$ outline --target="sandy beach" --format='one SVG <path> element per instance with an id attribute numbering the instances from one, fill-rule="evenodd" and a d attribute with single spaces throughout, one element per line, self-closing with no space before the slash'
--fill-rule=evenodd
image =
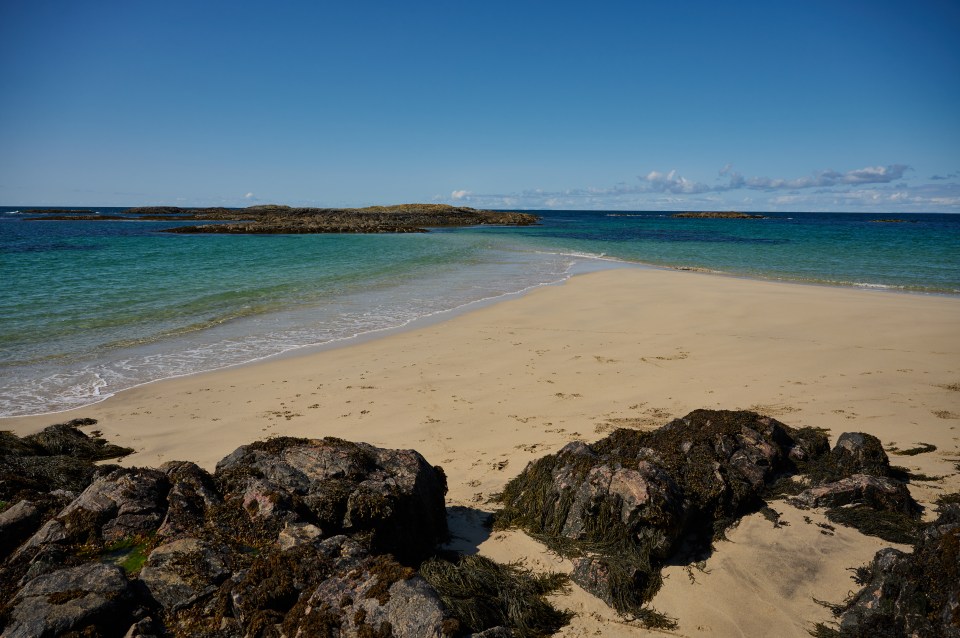
<path id="1" fill-rule="evenodd" d="M 137 449 L 123 464 L 153 466 L 172 459 L 192 460 L 207 469 L 241 444 L 271 436 L 339 437 L 386 447 L 413 448 L 444 469 L 449 479 L 448 508 L 457 548 L 502 560 L 522 560 L 536 569 L 569 570 L 571 565 L 519 532 L 488 532 L 481 523 L 494 506 L 486 501 L 530 461 L 555 451 L 571 440 L 595 441 L 617 427 L 654 428 L 698 408 L 751 409 L 795 426 L 829 427 L 832 439 L 847 430 L 873 433 L 888 447 L 908 448 L 922 442 L 936 445 L 936 451 L 914 456 L 891 456 L 892 462 L 943 480 L 912 483 L 911 493 L 926 505 L 940 493 L 960 490 L 956 463 L 960 453 L 960 298 L 905 294 L 749 280 L 701 273 L 639 268 L 623 268 L 586 274 L 429 325 L 334 348 L 148 384 L 122 392 L 98 404 L 64 413 L 0 420 L 0 427 L 24 435 L 76 417 L 94 417 L 108 441 Z M 678 566 L 666 568 L 666 582 L 652 606 L 679 620 L 678 636 L 806 636 L 812 622 L 828 620 L 830 612 L 813 600 L 840 601 L 854 587 L 848 569 L 866 563 L 887 542 L 838 526 L 833 533 L 815 525 L 825 517 L 775 502 L 788 525 L 776 528 L 759 514 L 745 518 L 717 547 L 702 570 Z M 554 602 L 579 614 L 560 636 L 643 636 L 661 634 L 632 625 L 575 586 Z"/>

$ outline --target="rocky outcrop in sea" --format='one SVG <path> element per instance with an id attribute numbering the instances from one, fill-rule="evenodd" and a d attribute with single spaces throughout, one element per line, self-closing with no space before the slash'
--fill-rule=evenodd
<path id="1" fill-rule="evenodd" d="M 391 206 L 375 206 L 363 208 L 303 208 L 275 205 L 262 205 L 239 209 L 219 208 L 136 207 L 124 210 L 121 215 L 104 215 L 84 210 L 40 209 L 25 211 L 39 216 L 26 219 L 30 221 L 45 220 L 96 221 L 119 220 L 162 221 L 207 221 L 215 223 L 194 224 L 168 229 L 164 232 L 187 234 L 302 234 L 331 233 L 398 233 L 427 232 L 429 228 L 492 225 L 526 226 L 539 222 L 538 216 L 525 213 L 482 210 L 438 204 L 406 204 Z"/>
<path id="2" fill-rule="evenodd" d="M 671 217 L 676 218 L 709 219 L 766 219 L 765 215 L 747 213 L 732 211 L 704 211 L 700 212 L 684 212 L 672 214 Z"/>

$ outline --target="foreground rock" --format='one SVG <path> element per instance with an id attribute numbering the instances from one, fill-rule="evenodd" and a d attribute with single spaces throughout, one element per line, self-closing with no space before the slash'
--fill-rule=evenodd
<path id="1" fill-rule="evenodd" d="M 257 525 L 276 528 L 278 534 L 284 526 L 301 523 L 312 525 L 324 537 L 340 534 L 367 534 L 371 549 L 378 553 L 391 553 L 402 561 L 412 564 L 424 559 L 447 535 L 445 506 L 446 480 L 441 469 L 430 467 L 420 454 L 412 450 L 384 450 L 365 444 L 326 438 L 321 441 L 281 438 L 242 447 L 218 463 L 216 477 L 228 508 L 242 509 Z"/>
<path id="2" fill-rule="evenodd" d="M 518 526 L 574 562 L 573 580 L 621 613 L 658 627 L 672 627 L 672 621 L 645 607 L 661 585 L 660 568 L 670 559 L 690 562 L 703 554 L 731 523 L 765 505 L 764 499 L 791 495 L 800 507 L 828 507 L 831 519 L 895 541 L 917 525 L 920 509 L 903 483 L 894 478 L 886 455 L 876 437 L 860 433 L 843 434 L 831 451 L 824 431 L 812 428 L 794 428 L 752 412 L 697 410 L 654 431 L 618 430 L 594 444 L 570 443 L 556 454 L 537 460 L 506 486 L 500 497 L 504 507 L 496 519 L 499 527 Z"/>
<path id="3" fill-rule="evenodd" d="M 116 466 L 97 466 L 92 462 L 121 457 L 131 453 L 132 449 L 113 445 L 98 437 L 88 437 L 78 428 L 96 425 L 94 419 L 81 419 L 51 426 L 36 434 L 22 438 L 7 432 L 0 432 L 0 502 L 9 504 L 9 508 L 0 513 L 0 559 L 6 557 L 41 526 L 48 519 L 94 481 L 97 476 L 111 472 Z"/>
<path id="4" fill-rule="evenodd" d="M 561 580 L 542 581 L 504 565 L 486 588 L 498 594 L 465 590 L 461 584 L 444 581 L 444 597 L 416 570 L 429 556 L 434 574 L 443 574 L 446 561 L 432 557 L 448 535 L 444 503 L 446 477 L 413 450 L 391 450 L 335 439 L 277 438 L 240 447 L 220 462 L 213 475 L 189 462 L 169 462 L 158 468 L 95 468 L 91 459 L 119 451 L 87 437 L 68 423 L 25 438 L 4 434 L 3 472 L 29 456 L 70 454 L 89 471 L 76 486 L 79 493 L 58 490 L 60 497 L 35 491 L 0 508 L 0 529 L 7 557 L 0 565 L 0 631 L 4 637 L 28 638 L 61 635 L 102 636 L 202 636 L 236 638 L 243 636 L 440 637 L 494 629 L 501 635 L 536 636 L 543 631 L 525 615 L 489 614 L 498 607 L 533 608 L 556 630 L 569 619 L 541 598 L 561 585 Z M 478 608 L 488 614 L 480 625 L 463 624 L 446 601 L 465 601 L 472 601 L 456 609 L 474 619 Z M 25 487 L 6 484 L 8 494 L 21 494 Z M 502 622 L 522 623 L 516 634 Z"/>
<path id="5" fill-rule="evenodd" d="M 831 606 L 838 620 L 832 627 L 822 624 L 817 626 L 814 634 L 821 637 L 868 638 L 891 636 L 920 636 L 932 638 L 955 638 L 960 636 L 960 493 L 941 497 L 937 519 L 925 527 L 911 555 L 892 548 L 880 550 L 870 565 L 857 570 L 856 579 L 863 589 L 851 595 L 844 603 Z"/>
<path id="6" fill-rule="evenodd" d="M 856 474 L 838 481 L 806 489 L 790 502 L 802 508 L 828 507 L 839 507 L 855 504 L 863 504 L 879 510 L 902 511 L 906 514 L 919 513 L 919 508 L 911 496 L 905 484 L 893 479 L 862 474 Z"/>
<path id="7" fill-rule="evenodd" d="M 777 474 L 795 470 L 796 464 L 825 453 L 827 445 L 826 435 L 814 429 L 793 429 L 775 420 L 755 413 L 699 410 L 649 433 L 621 429 L 592 445 L 570 443 L 558 453 L 536 461 L 506 487 L 501 496 L 504 507 L 496 519 L 499 526 L 519 525 L 555 550 L 574 559 L 573 580 L 622 613 L 638 616 L 651 624 L 670 625 L 666 620 L 643 608 L 661 586 L 660 567 L 684 542 L 703 549 L 739 516 L 761 507 L 764 488 Z"/>
<path id="8" fill-rule="evenodd" d="M 804 484 L 793 483 L 799 489 L 789 493 L 796 495 L 789 500 L 793 505 L 803 508 L 827 508 L 826 515 L 833 522 L 855 528 L 863 533 L 898 543 L 911 543 L 916 541 L 922 509 L 912 497 L 903 479 L 909 477 L 902 468 L 893 468 L 881 443 L 875 436 L 863 433 L 843 433 L 831 451 L 813 460 L 804 467 Z"/>
<path id="9" fill-rule="evenodd" d="M 1 506 L 0 629 L 4 636 L 43 636 L 70 633 L 94 636 L 459 636 L 465 634 L 530 637 L 556 632 L 570 619 L 543 598 L 566 584 L 567 576 L 532 574 L 515 565 L 500 565 L 481 557 L 440 558 L 436 547 L 447 538 L 444 473 L 413 450 L 391 450 L 335 439 L 277 438 L 242 446 L 219 462 L 212 474 L 190 462 L 169 462 L 156 469 L 94 465 L 94 459 L 125 451 L 84 435 L 74 421 L 26 438 L 0 433 Z M 593 444 L 575 442 L 529 466 L 504 488 L 497 526 L 519 526 L 574 562 L 572 579 L 622 613 L 656 627 L 676 624 L 646 606 L 661 584 L 660 568 L 669 560 L 697 561 L 737 518 L 765 506 L 765 499 L 789 496 L 801 507 L 826 507 L 828 516 L 885 538 L 903 534 L 923 549 L 922 573 L 890 552 L 862 581 L 883 577 L 861 607 L 903 608 L 904 618 L 922 602 L 926 618 L 958 609 L 955 587 L 957 538 L 949 525 L 960 524 L 960 512 L 942 513 L 938 528 L 918 537 L 920 511 L 875 436 L 844 433 L 831 451 L 823 430 L 792 427 L 752 412 L 697 410 L 652 432 L 620 430 Z M 44 491 L 42 478 L 19 475 L 31 458 L 72 460 Z M 858 621 L 865 627 L 878 627 L 882 621 Z M 927 627 L 911 619 L 903 627 Z"/>
<path id="10" fill-rule="evenodd" d="M 4 638 L 25 638 L 35 636 L 57 636 L 71 631 L 81 635 L 101 635 L 123 631 L 131 624 L 130 602 L 132 598 L 129 582 L 120 567 L 91 563 L 77 567 L 59 570 L 33 579 L 21 589 L 10 603 L 10 619 L 3 634 Z"/>
<path id="11" fill-rule="evenodd" d="M 174 635 L 275 635 L 283 628 L 288 635 L 324 635 L 318 628 L 336 629 L 339 635 L 441 636 L 458 627 L 429 585 L 412 570 L 447 537 L 444 474 L 412 450 L 386 450 L 336 439 L 275 439 L 242 447 L 221 461 L 213 475 L 191 463 L 171 462 L 159 468 L 96 468 L 91 461 L 126 451 L 85 436 L 74 424 L 63 424 L 23 439 L 4 433 L 2 463 L 4 495 L 14 499 L 0 515 L 4 547 L 10 555 L 0 568 L 0 624 L 5 636 L 44 636 L 72 632 L 101 636 L 121 635 L 136 623 L 143 634 L 151 625 Z M 38 480 L 16 476 L 34 458 L 47 458 L 50 476 L 60 473 L 74 491 L 61 490 L 60 500 L 40 491 Z M 62 457 L 71 458 L 76 465 L 49 465 Z M 46 511 L 35 504 L 48 498 Z"/>

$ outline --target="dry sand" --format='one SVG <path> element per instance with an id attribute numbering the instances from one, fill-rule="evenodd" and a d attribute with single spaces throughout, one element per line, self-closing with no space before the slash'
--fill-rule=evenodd
<path id="1" fill-rule="evenodd" d="M 960 455 L 960 299 L 755 281 L 698 273 L 638 268 L 594 272 L 435 324 L 352 345 L 145 385 L 123 392 L 99 404 L 62 414 L 0 420 L 0 427 L 23 434 L 78 416 L 95 417 L 108 440 L 138 449 L 124 463 L 150 466 L 172 459 L 192 460 L 207 468 L 241 444 L 272 435 L 335 436 L 390 447 L 414 448 L 445 469 L 451 483 L 448 498 L 457 546 L 501 560 L 522 559 L 534 567 L 562 570 L 571 566 L 519 532 L 488 532 L 480 523 L 493 506 L 486 501 L 529 462 L 575 439 L 596 440 L 615 427 L 653 428 L 697 408 L 754 409 L 792 425 L 829 427 L 834 437 L 847 430 L 866 431 L 901 449 L 923 442 L 938 446 L 933 453 L 892 457 L 894 462 L 945 480 L 911 485 L 914 496 L 926 504 L 942 492 L 960 489 L 954 462 Z M 831 535 L 813 523 L 826 521 L 821 514 L 800 511 L 778 502 L 773 505 L 790 525 L 778 529 L 758 514 L 747 518 L 720 543 L 702 570 L 668 567 L 666 583 L 652 605 L 679 620 L 679 636 L 805 636 L 812 622 L 830 617 L 812 598 L 839 601 L 855 586 L 847 569 L 867 562 L 886 543 L 839 526 Z M 580 614 L 561 636 L 643 636 L 659 634 L 633 626 L 577 587 L 556 601 Z"/>

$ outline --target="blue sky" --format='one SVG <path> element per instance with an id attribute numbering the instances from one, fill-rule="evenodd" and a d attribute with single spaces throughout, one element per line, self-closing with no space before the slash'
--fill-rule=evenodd
<path id="1" fill-rule="evenodd" d="M 960 212 L 960 4 L 950 1 L 664 2 L 302 2 L 83 0 L 0 0 L 0 205 L 246 205 L 265 202 L 327 206 L 433 201 L 494 208 L 819 210 L 897 212 Z"/>

